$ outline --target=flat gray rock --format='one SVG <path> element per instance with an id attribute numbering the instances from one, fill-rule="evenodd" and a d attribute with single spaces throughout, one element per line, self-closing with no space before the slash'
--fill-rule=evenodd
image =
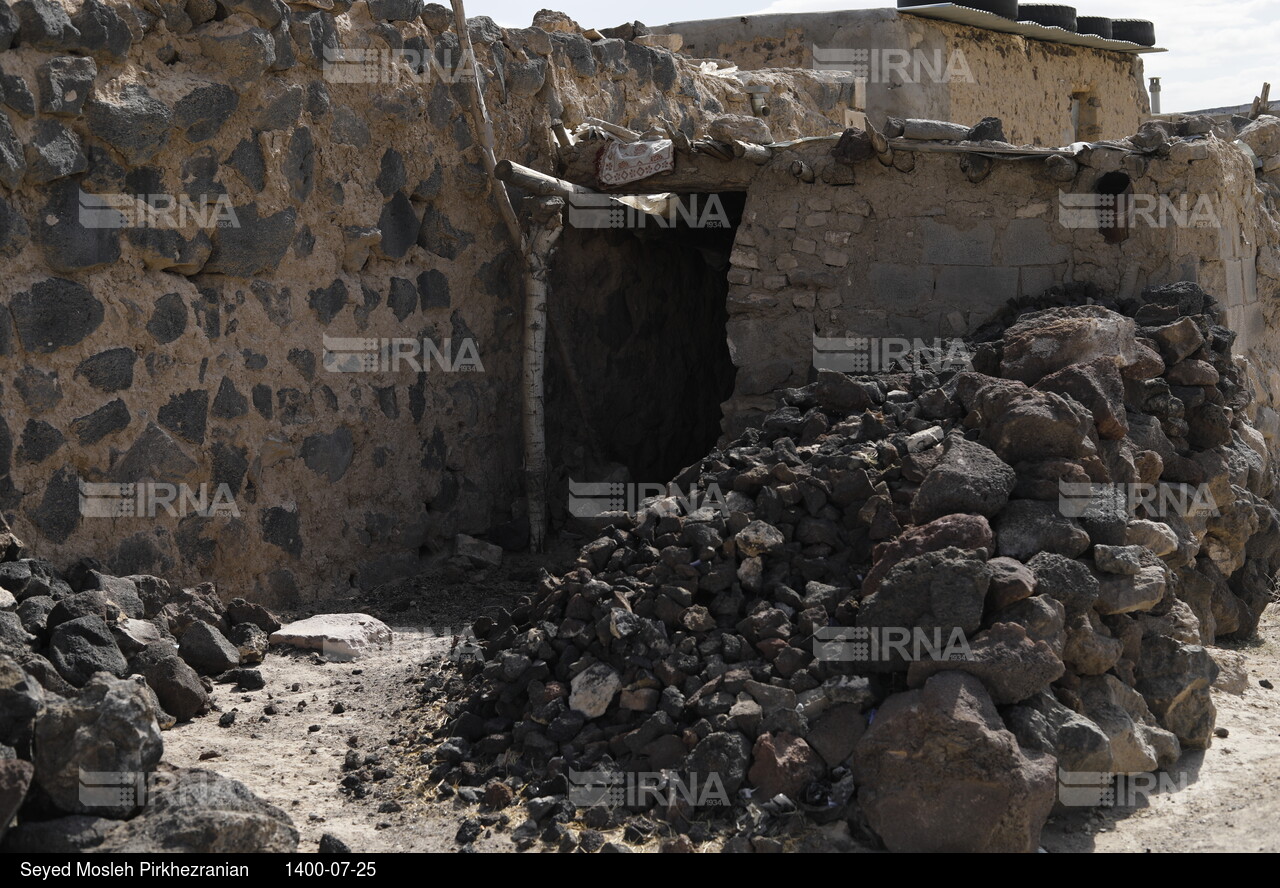
<path id="1" fill-rule="evenodd" d="M 356 659 L 376 648 L 391 643 L 392 630 L 376 618 L 362 614 L 328 614 L 313 617 L 285 625 L 270 636 L 270 642 L 289 645 L 300 648 L 321 651 L 327 657 L 335 659 Z"/>

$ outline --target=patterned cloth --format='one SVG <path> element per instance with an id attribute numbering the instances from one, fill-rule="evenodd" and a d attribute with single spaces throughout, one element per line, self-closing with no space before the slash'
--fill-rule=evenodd
<path id="1" fill-rule="evenodd" d="M 613 140 L 601 154 L 598 161 L 598 175 L 601 183 L 608 186 L 619 185 L 640 180 L 662 172 L 673 170 L 675 165 L 673 141 L 668 139 L 644 142 L 626 143 Z"/>

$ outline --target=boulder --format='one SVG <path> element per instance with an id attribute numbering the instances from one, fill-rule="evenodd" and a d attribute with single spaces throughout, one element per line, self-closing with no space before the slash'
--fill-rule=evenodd
<path id="1" fill-rule="evenodd" d="M 239 665 L 240 657 L 239 651 L 220 631 L 206 623 L 200 622 L 191 626 L 182 636 L 178 651 L 180 658 L 198 672 L 207 675 L 215 675 L 220 674 Z"/>
<path id="2" fill-rule="evenodd" d="M 848 763 L 858 741 L 866 730 L 867 718 L 861 705 L 849 703 L 830 707 L 811 723 L 811 728 L 805 740 L 822 758 L 829 768 L 836 768 Z"/>
<path id="3" fill-rule="evenodd" d="M 157 714 L 143 687 L 136 681 L 99 674 L 91 679 L 77 698 L 49 703 L 36 722 L 34 750 L 36 781 L 57 808 L 67 813 L 126 818 L 137 812 L 140 802 L 136 794 L 122 789 L 135 789 L 157 766 L 164 749 Z"/>
<path id="4" fill-rule="evenodd" d="M 168 597 L 168 602 L 161 607 L 158 615 L 165 623 L 173 636 L 180 639 L 189 628 L 197 623 L 205 623 L 221 631 L 229 630 L 226 619 L 226 607 L 218 597 L 215 589 L 212 584 L 202 584 L 190 589 L 171 590 Z"/>
<path id="5" fill-rule="evenodd" d="M 174 645 L 174 641 L 168 632 L 152 621 L 136 619 L 121 619 L 111 626 L 112 635 L 121 651 L 128 659 L 151 644 L 166 644 L 172 649 Z"/>
<path id="6" fill-rule="evenodd" d="M 1146 550 L 1138 546 L 1118 546 L 1096 545 L 1093 550 L 1094 561 L 1099 571 L 1115 575 L 1132 577 L 1137 575 L 1141 570 L 1144 564 L 1143 554 Z"/>
<path id="7" fill-rule="evenodd" d="M 1090 411 L 1100 438 L 1116 440 L 1124 438 L 1129 432 L 1125 408 L 1125 390 L 1118 359 L 1108 355 L 1088 363 L 1068 366 L 1045 377 L 1035 384 L 1034 389 L 1070 397 Z"/>
<path id="8" fill-rule="evenodd" d="M 1036 852 L 1041 830 L 1055 802 L 1055 761 L 1049 754 L 1021 750 L 1014 735 L 1006 730 L 981 681 L 970 675 L 950 671 L 930 678 L 922 689 L 893 695 L 879 708 L 875 720 L 857 744 L 853 768 L 860 804 L 869 824 L 892 852 Z"/>
<path id="9" fill-rule="evenodd" d="M 1249 672 L 1247 666 L 1247 658 L 1239 652 L 1221 649 L 1213 649 L 1211 654 L 1219 668 L 1218 678 L 1214 681 L 1213 687 L 1226 693 L 1242 696 L 1249 687 Z"/>
<path id="10" fill-rule="evenodd" d="M 795 802 L 802 798 L 805 790 L 812 782 L 823 777 L 827 769 L 821 757 L 801 738 L 785 733 L 775 735 L 764 733 L 757 739 L 752 754 L 752 764 L 748 774 L 748 780 L 759 792 L 762 799 L 771 799 L 780 794 Z"/>
<path id="11" fill-rule="evenodd" d="M 950 514 L 978 514 L 992 519 L 1006 506 L 1017 480 L 1016 472 L 987 447 L 959 436 L 948 440 L 944 456 L 925 477 L 912 503 L 912 519 L 921 525 Z"/>
<path id="12" fill-rule="evenodd" d="M 1167 637 L 1144 638 L 1137 668 L 1137 688 L 1162 727 L 1174 734 L 1184 749 L 1205 749 L 1211 744 L 1216 720 L 1216 709 L 1212 700 L 1211 689 L 1219 676 L 1219 667 L 1206 649 L 1198 645 L 1188 645 Z"/>
<path id="13" fill-rule="evenodd" d="M 129 664 L 129 671 L 142 676 L 155 694 L 162 709 L 179 722 L 185 722 L 209 709 L 209 696 L 196 671 L 179 657 L 177 652 L 170 644 L 159 642 L 149 645 L 133 657 Z"/>
<path id="14" fill-rule="evenodd" d="M 572 710 L 579 712 L 587 718 L 592 719 L 603 716 L 622 687 L 622 682 L 616 671 L 604 664 L 597 664 L 588 668 L 572 679 L 569 705 Z"/>
<path id="15" fill-rule="evenodd" d="M 0 644 L 12 646 L 27 646 L 36 641 L 36 637 L 28 633 L 21 618 L 17 613 L 10 611 L 0 611 Z"/>
<path id="16" fill-rule="evenodd" d="M 10 825 L 26 797 L 34 772 L 31 762 L 16 759 L 0 760 L 0 841 L 4 838 Z"/>
<path id="17" fill-rule="evenodd" d="M 735 731 L 712 732 L 698 742 L 686 759 L 684 769 L 691 784 L 699 787 L 714 785 L 709 781 L 716 780 L 733 799 L 747 778 L 752 746 L 745 736 Z"/>
<path id="18" fill-rule="evenodd" d="M 1098 582 L 1085 564 L 1059 554 L 1043 552 L 1031 559 L 1028 566 L 1036 578 L 1038 593 L 1052 597 L 1061 602 L 1069 615 L 1083 613 L 1091 609 L 1100 594 Z"/>
<path id="19" fill-rule="evenodd" d="M 772 144 L 774 140 L 766 121 L 754 116 L 729 114 L 717 117 L 711 121 L 708 127 L 708 135 L 715 140 L 725 142 L 741 141 L 752 144 L 767 145 Z"/>
<path id="20" fill-rule="evenodd" d="M 1027 562 L 1040 553 L 1050 553 L 1072 558 L 1082 555 L 1090 547 L 1090 536 L 1076 520 L 1063 515 L 1058 503 L 1035 500 L 1013 500 L 994 523 L 999 555 Z"/>
<path id="21" fill-rule="evenodd" d="M 1023 748 L 1046 753 L 1056 757 L 1060 771 L 1071 773 L 1112 773 L 1112 757 L 1110 739 L 1096 724 L 1060 703 L 1049 691 L 1041 691 L 1025 701 L 1004 711 L 1004 721 Z"/>
<path id="22" fill-rule="evenodd" d="M 1136 361 L 1136 328 L 1134 320 L 1099 306 L 1089 305 L 1046 309 L 1025 314 L 1005 332 L 1001 368 L 1001 376 L 1033 385 L 1048 375 L 1069 366 L 1089 363 L 1099 358 L 1117 357 L 1124 366 Z"/>
<path id="23" fill-rule="evenodd" d="M 903 560 L 927 553 L 951 547 L 967 550 L 985 549 L 989 552 L 994 551 L 994 539 L 991 528 L 986 518 L 975 515 L 950 515 L 935 520 L 925 525 L 910 529 L 900 536 L 876 550 L 875 563 L 862 584 L 862 596 L 869 595 L 877 590 L 884 578 L 893 567 Z"/>
<path id="24" fill-rule="evenodd" d="M 0 653 L 0 743 L 14 748 L 24 757 L 29 757 L 34 726 L 39 713 L 51 697 L 34 677 L 27 673 L 17 661 Z"/>
<path id="25" fill-rule="evenodd" d="M 1063 676 L 1065 669 L 1062 660 L 1045 641 L 1032 640 L 1023 626 L 1015 623 L 999 623 L 972 639 L 967 658 L 958 660 L 919 660 L 911 664 L 908 670 L 908 687 L 919 688 L 932 676 L 945 671 L 965 672 L 980 679 L 997 706 L 1017 703 L 1030 697 Z"/>
<path id="26" fill-rule="evenodd" d="M 455 539 L 455 554 L 466 559 L 476 568 L 495 568 L 501 565 L 503 551 L 500 546 L 471 537 L 464 534 L 458 534 Z"/>
<path id="27" fill-rule="evenodd" d="M 379 620 L 364 614 L 327 614 L 313 617 L 285 625 L 270 635 L 271 644 L 283 644 L 300 648 L 321 651 L 328 659 L 347 660 L 356 659 L 392 641 L 392 630 Z"/>
<path id="28" fill-rule="evenodd" d="M 1112 770 L 1119 774 L 1148 773 L 1171 765 L 1181 756 L 1181 750 L 1177 737 L 1159 726 L 1140 693 L 1126 685 L 1116 676 L 1107 674 L 1082 678 L 1079 691 L 1081 714 L 1096 724 L 1110 739 L 1113 757 Z"/>
<path id="29" fill-rule="evenodd" d="M 1015 465 L 1021 462 L 1051 459 L 1072 459 L 1094 456 L 1097 450 L 1093 416 L 1076 401 L 1052 392 L 1044 392 L 1034 389 L 1016 389 L 1001 385 L 993 385 L 979 392 L 974 413 L 982 431 L 982 441 L 1007 463 Z"/>
<path id="30" fill-rule="evenodd" d="M 127 661 L 117 645 L 107 624 L 99 616 L 83 616 L 61 624 L 50 632 L 48 658 L 61 676 L 73 686 L 82 687 L 98 672 L 118 677 L 126 674 Z"/>
<path id="31" fill-rule="evenodd" d="M 126 854 L 192 853 L 225 855 L 248 854 L 291 854 L 297 852 L 299 833 L 286 813 L 260 799 L 242 783 L 214 772 L 195 769 L 166 769 L 156 774 L 147 807 L 142 814 L 108 832 L 96 850 L 101 853 Z"/>
<path id="32" fill-rule="evenodd" d="M 269 639 L 267 633 L 253 623 L 242 623 L 235 626 L 230 633 L 229 639 L 236 647 L 239 653 L 241 665 L 252 665 L 262 663 L 268 650 Z"/>
<path id="33" fill-rule="evenodd" d="M 117 97 L 108 99 L 99 94 L 86 105 L 85 113 L 90 131 L 117 150 L 130 165 L 142 165 L 168 143 L 173 117 L 171 109 L 139 83 L 130 83 L 125 86 Z"/>
<path id="34" fill-rule="evenodd" d="M 1115 667 L 1123 655 L 1124 646 L 1122 641 L 1113 637 L 1110 631 L 1095 611 L 1090 610 L 1085 612 L 1068 614 L 1066 626 L 1066 641 L 1062 655 L 1063 662 L 1076 675 L 1102 675 Z"/>
<path id="35" fill-rule="evenodd" d="M 1048 595 L 1036 595 L 999 610 L 989 619 L 989 623 L 1015 623 L 1024 628 L 1032 641 L 1044 641 L 1055 654 L 1061 657 L 1066 643 L 1066 611 L 1062 603 Z"/>
<path id="36" fill-rule="evenodd" d="M 1167 523 L 1138 519 L 1128 522 L 1126 534 L 1126 543 L 1130 546 L 1140 546 L 1161 557 L 1177 552 L 1179 543 L 1177 535 Z"/>
<path id="37" fill-rule="evenodd" d="M 985 607 L 990 611 L 997 611 L 1036 594 L 1037 588 L 1035 575 L 1024 563 L 1011 558 L 999 557 L 988 560 L 987 565 L 991 578 Z"/>
<path id="38" fill-rule="evenodd" d="M 244 598 L 235 598 L 226 606 L 226 621 L 233 627 L 242 624 L 251 624 L 268 634 L 277 631 L 281 626 L 279 618 L 267 609 L 261 605 L 247 602 Z"/>
<path id="39" fill-rule="evenodd" d="M 739 532 L 734 539 L 741 557 L 746 558 L 772 554 L 781 550 L 785 543 L 785 539 L 780 531 L 766 522 L 759 520 L 754 520 Z"/>
<path id="40" fill-rule="evenodd" d="M 857 626 L 871 628 L 936 630 L 939 634 L 940 644 L 944 645 L 956 630 L 967 635 L 980 628 L 990 575 L 983 560 L 963 550 L 950 548 L 908 559 L 899 563 L 889 572 L 879 590 L 863 600 L 857 616 Z M 889 655 L 893 668 L 906 668 L 901 652 L 892 648 L 882 653 Z"/>
<path id="41" fill-rule="evenodd" d="M 6 852 L 20 854 L 76 854 L 90 851 L 100 846 L 107 833 L 118 825 L 119 821 L 106 818 L 81 815 L 73 815 L 38 821 L 24 821 L 11 829 L 5 841 L 4 848 Z"/>
<path id="42" fill-rule="evenodd" d="M 872 382 L 855 379 L 843 373 L 825 369 L 819 369 L 814 387 L 814 397 L 821 408 L 830 413 L 843 416 L 873 408 L 883 401 L 883 395 L 878 387 Z"/>
<path id="43" fill-rule="evenodd" d="M 1175 365 L 1194 354 L 1204 343 L 1204 337 L 1199 327 L 1191 317 L 1182 317 L 1176 322 L 1162 326 L 1151 332 L 1151 336 L 1159 346 L 1164 360 L 1170 365 Z"/>
<path id="44" fill-rule="evenodd" d="M 1150 610 L 1164 599 L 1167 586 L 1167 572 L 1163 565 L 1144 566 L 1135 576 L 1107 574 L 1099 575 L 1099 596 L 1094 605 L 1095 609 L 1103 615 L 1130 613 Z"/>

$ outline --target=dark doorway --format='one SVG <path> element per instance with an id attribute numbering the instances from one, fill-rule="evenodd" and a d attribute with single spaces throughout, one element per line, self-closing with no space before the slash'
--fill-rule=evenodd
<path id="1" fill-rule="evenodd" d="M 642 483 L 664 483 L 712 449 L 720 433 L 721 405 L 732 393 L 735 369 L 729 357 L 726 335 L 729 258 L 745 194 L 684 195 L 674 214 L 657 219 L 637 212 L 617 213 L 608 224 L 628 227 L 579 227 L 570 216 L 554 260 L 550 294 L 551 324 L 563 338 L 580 384 L 582 405 L 573 390 L 553 338 L 548 344 L 547 431 L 554 490 L 568 476 L 577 481 L 629 480 Z"/>

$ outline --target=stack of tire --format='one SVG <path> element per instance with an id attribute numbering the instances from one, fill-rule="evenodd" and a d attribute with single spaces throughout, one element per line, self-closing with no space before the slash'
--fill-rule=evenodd
<path id="1" fill-rule="evenodd" d="M 958 4 L 967 8 L 992 13 L 1014 21 L 1018 21 L 1019 0 L 966 0 Z M 923 6 L 936 5 L 936 0 L 898 0 L 897 8 L 904 9 Z"/>
<path id="2" fill-rule="evenodd" d="M 1155 46 L 1156 42 L 1154 23 L 1145 20 L 1117 19 L 1095 16 L 1078 16 L 1076 7 L 1048 4 L 1021 4 L 1016 0 L 963 0 L 956 5 L 997 15 L 1013 21 L 1034 23 L 1049 27 L 1057 27 L 1069 32 L 1129 42 L 1143 46 Z M 936 0 L 897 0 L 897 9 L 903 9 L 936 5 Z"/>
<path id="3" fill-rule="evenodd" d="M 1061 5 L 1039 4 L 1021 4 L 1018 9 L 1018 22 L 1029 22 L 1048 27 L 1058 27 L 1073 34 L 1077 31 L 1077 11 L 1075 7 Z"/>
<path id="4" fill-rule="evenodd" d="M 1143 46 L 1156 46 L 1155 26 L 1152 22 L 1144 20 L 1117 19 L 1113 21 L 1113 39 L 1130 42 Z"/>
<path id="5" fill-rule="evenodd" d="M 1113 39 L 1113 20 L 1107 17 L 1087 16 L 1078 16 L 1077 21 L 1077 33 L 1084 35 L 1091 35 L 1109 39 Z"/>

